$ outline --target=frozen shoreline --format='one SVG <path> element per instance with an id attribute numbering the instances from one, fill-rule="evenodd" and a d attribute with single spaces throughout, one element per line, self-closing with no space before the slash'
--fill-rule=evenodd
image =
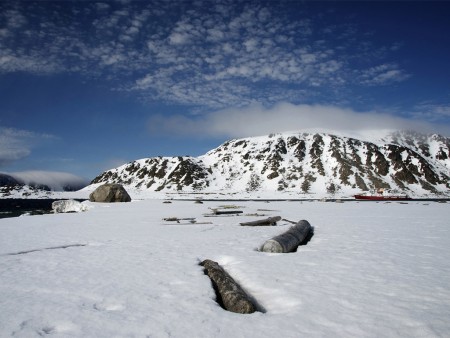
<path id="1" fill-rule="evenodd" d="M 450 330 L 450 287 L 447 282 L 450 278 L 450 233 L 447 204 L 418 202 L 398 203 L 346 203 L 233 201 L 247 215 L 253 214 L 280 215 L 287 219 L 307 219 L 315 228 L 315 235 L 308 244 L 292 254 L 268 254 L 255 251 L 265 240 L 289 228 L 289 224 L 281 221 L 278 226 L 249 228 L 238 226 L 239 222 L 254 220 L 255 216 L 204 218 L 204 214 L 224 203 L 220 201 L 197 203 L 173 200 L 169 203 L 154 199 L 112 204 L 89 203 L 93 208 L 85 213 L 48 215 L 5 219 L 0 220 L 0 303 L 3 310 L 0 314 L 0 336 L 38 337 L 44 334 L 52 334 L 59 337 L 81 337 L 142 336 L 159 337 L 302 336 L 315 337 L 338 336 L 379 337 L 404 336 L 445 336 Z M 206 258 L 218 261 L 266 310 L 265 314 L 239 315 L 225 311 L 217 305 L 211 284 L 198 263 Z M 213 224 L 182 224 L 163 222 L 163 217 L 196 217 L 199 223 L 206 220 Z"/>

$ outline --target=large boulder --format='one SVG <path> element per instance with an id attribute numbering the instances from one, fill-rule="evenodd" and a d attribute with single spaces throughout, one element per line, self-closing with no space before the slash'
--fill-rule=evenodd
<path id="1" fill-rule="evenodd" d="M 130 202 L 131 198 L 127 192 L 121 184 L 105 184 L 100 186 L 90 194 L 89 199 L 92 202 Z"/>

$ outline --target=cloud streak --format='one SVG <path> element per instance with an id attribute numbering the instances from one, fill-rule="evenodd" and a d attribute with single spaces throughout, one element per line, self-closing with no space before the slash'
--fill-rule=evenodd
<path id="1" fill-rule="evenodd" d="M 360 82 L 365 85 L 372 86 L 383 85 L 387 85 L 392 83 L 401 82 L 409 78 L 411 76 L 400 69 L 399 70 L 398 64 L 384 64 L 364 70 L 360 73 Z"/>
<path id="2" fill-rule="evenodd" d="M 8 128 L 0 127 L 0 167 L 5 166 L 11 163 L 24 158 L 30 155 L 32 148 L 43 141 L 54 138 L 54 136 L 46 134 L 40 134 L 29 131 L 12 128 Z"/>
<path id="3" fill-rule="evenodd" d="M 437 123 L 441 121 L 450 120 L 450 103 L 439 103 L 441 104 L 426 102 L 428 103 L 423 103 L 416 106 L 414 110 L 411 114 L 413 118 L 417 119 L 428 120 Z"/>

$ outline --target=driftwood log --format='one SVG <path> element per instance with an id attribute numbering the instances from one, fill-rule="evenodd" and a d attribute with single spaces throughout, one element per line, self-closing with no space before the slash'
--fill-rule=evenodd
<path id="1" fill-rule="evenodd" d="M 312 228 L 308 221 L 304 220 L 300 220 L 296 225 L 292 227 L 287 231 L 271 239 L 266 241 L 263 245 L 261 250 L 264 252 L 281 253 L 286 253 L 295 251 L 300 244 L 311 234 Z"/>
<path id="2" fill-rule="evenodd" d="M 244 212 L 240 210 L 224 210 L 212 209 L 214 215 L 223 215 L 240 214 Z"/>
<path id="3" fill-rule="evenodd" d="M 182 220 L 191 221 L 189 222 L 194 223 L 196 222 L 196 218 L 181 218 L 173 217 L 169 217 L 167 218 L 163 218 L 164 221 L 173 222 L 181 223 L 179 222 Z"/>
<path id="4" fill-rule="evenodd" d="M 254 312 L 257 310 L 250 298 L 240 286 L 234 280 L 217 262 L 207 259 L 200 264 L 205 268 L 205 272 L 211 280 L 218 296 L 218 302 L 222 304 L 225 309 L 232 312 L 244 314 L 249 314 Z"/>
<path id="5" fill-rule="evenodd" d="M 273 216 L 275 217 L 270 217 L 265 219 L 248 222 L 240 223 L 241 226 L 272 226 L 277 224 L 275 223 L 281 220 L 281 216 Z"/>

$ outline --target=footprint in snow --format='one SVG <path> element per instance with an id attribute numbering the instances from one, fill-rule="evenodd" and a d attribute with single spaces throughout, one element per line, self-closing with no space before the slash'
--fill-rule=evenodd
<path id="1" fill-rule="evenodd" d="M 125 307 L 121 304 L 115 302 L 105 301 L 104 302 L 96 303 L 93 306 L 94 309 L 100 311 L 120 311 L 124 309 Z"/>
<path id="2" fill-rule="evenodd" d="M 26 337 L 39 336 L 43 337 L 49 335 L 56 335 L 64 333 L 67 334 L 73 334 L 77 333 L 79 328 L 71 321 L 61 320 L 56 320 L 50 324 L 49 321 L 43 318 L 33 318 L 22 322 L 17 330 L 12 332 L 10 336 L 17 337 Z"/>

